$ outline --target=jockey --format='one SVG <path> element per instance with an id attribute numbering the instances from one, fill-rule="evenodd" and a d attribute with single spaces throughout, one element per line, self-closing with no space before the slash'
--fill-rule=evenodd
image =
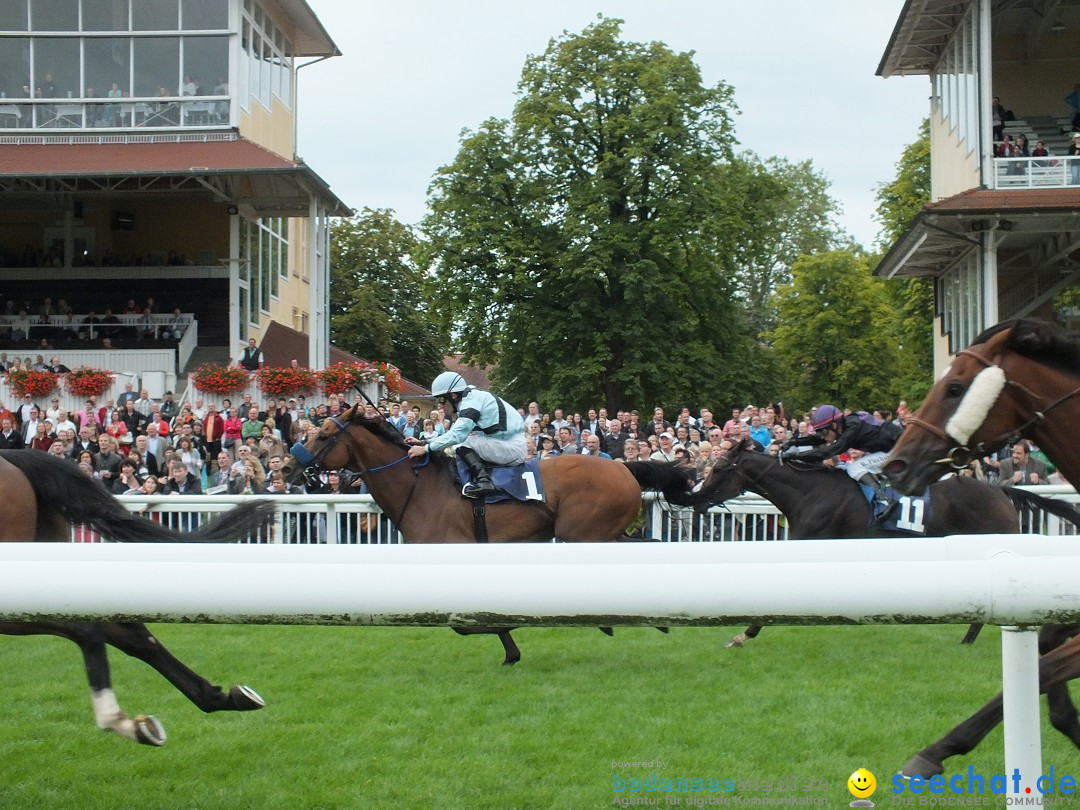
<path id="1" fill-rule="evenodd" d="M 885 521 L 897 503 L 883 494 L 883 484 L 878 475 L 889 452 L 899 439 L 904 428 L 891 423 L 876 424 L 871 416 L 866 420 L 855 414 L 846 416 L 833 405 L 821 405 L 811 413 L 811 422 L 816 434 L 792 440 L 780 453 L 781 458 L 797 458 L 801 460 L 821 462 L 851 449 L 863 450 L 867 454 L 855 462 L 848 463 L 846 470 L 850 476 L 876 493 L 875 500 L 884 507 L 878 518 L 879 522 Z"/>
<path id="2" fill-rule="evenodd" d="M 441 401 L 454 422 L 448 430 L 425 445 L 412 438 L 405 440 L 412 445 L 409 451 L 409 457 L 420 457 L 426 453 L 457 445 L 456 453 L 472 474 L 474 480 L 463 488 L 462 493 L 465 497 L 478 498 L 495 491 L 486 462 L 499 466 L 522 464 L 526 458 L 527 448 L 522 417 L 514 407 L 490 393 L 468 385 L 459 373 L 446 371 L 438 375 L 431 385 L 431 395 Z"/>

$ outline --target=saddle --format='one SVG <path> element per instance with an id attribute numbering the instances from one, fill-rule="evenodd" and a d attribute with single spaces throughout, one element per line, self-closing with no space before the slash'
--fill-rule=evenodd
<path id="1" fill-rule="evenodd" d="M 886 507 L 879 498 L 879 492 L 858 481 L 860 489 L 870 505 L 872 513 L 869 525 L 888 531 L 901 532 L 921 536 L 926 535 L 926 525 L 930 519 L 930 500 L 929 489 L 917 496 L 902 494 L 890 486 L 886 487 L 883 494 L 891 501 L 895 501 L 898 505 L 891 516 L 883 522 L 877 523 L 879 517 Z"/>
<path id="2" fill-rule="evenodd" d="M 496 492 L 487 496 L 485 500 L 488 504 L 509 500 L 524 502 L 532 501 L 545 502 L 545 495 L 537 461 L 533 459 L 522 464 L 509 466 L 496 466 L 491 468 L 491 476 Z M 458 490 L 473 479 L 465 464 L 459 459 L 455 459 L 455 464 L 449 465 L 451 476 Z"/>

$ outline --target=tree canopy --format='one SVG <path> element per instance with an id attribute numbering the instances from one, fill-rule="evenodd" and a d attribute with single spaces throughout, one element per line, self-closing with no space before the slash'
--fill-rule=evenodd
<path id="1" fill-rule="evenodd" d="M 723 195 L 718 168 L 732 161 L 732 90 L 726 83 L 706 87 L 690 53 L 675 53 L 663 44 L 622 42 L 619 21 L 602 18 L 579 34 L 566 34 L 525 64 L 511 121 L 493 119 L 464 134 L 456 159 L 438 171 L 430 189 L 430 213 L 423 225 L 435 278 L 434 311 L 469 360 L 499 363 L 494 380 L 511 399 L 540 398 L 576 407 L 601 401 L 611 408 L 655 402 L 726 400 L 738 393 L 750 337 L 736 296 L 731 264 L 740 209 Z"/>
<path id="2" fill-rule="evenodd" d="M 365 209 L 353 217 L 337 221 L 331 229 L 331 282 L 330 325 L 332 342 L 344 350 L 366 359 L 386 361 L 398 367 L 404 376 L 425 381 L 433 378 L 442 368 L 444 336 L 428 313 L 423 292 L 424 275 L 416 263 L 417 238 L 409 228 L 395 220 L 392 211 Z"/>

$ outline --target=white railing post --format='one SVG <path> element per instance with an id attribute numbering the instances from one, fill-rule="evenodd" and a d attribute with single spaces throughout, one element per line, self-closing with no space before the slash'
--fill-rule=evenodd
<path id="1" fill-rule="evenodd" d="M 1039 674 L 1037 632 L 1031 627 L 1004 626 L 1002 630 L 1002 656 L 1003 712 L 1005 727 L 1008 731 L 1005 737 L 1005 775 L 1008 780 L 1017 771 L 1021 774 L 1020 793 L 1030 788 L 1031 795 L 1039 796 L 1035 781 L 1042 774 L 1039 687 Z"/>

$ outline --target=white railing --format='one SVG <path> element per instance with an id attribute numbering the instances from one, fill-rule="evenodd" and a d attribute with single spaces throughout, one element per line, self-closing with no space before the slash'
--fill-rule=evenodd
<path id="1" fill-rule="evenodd" d="M 1027 188 L 1056 188 L 1080 185 L 1080 157 L 1048 156 L 1046 157 L 1011 157 L 994 159 L 994 181 L 996 189 Z"/>
<path id="2" fill-rule="evenodd" d="M 350 495 L 305 494 L 301 495 L 260 496 L 274 499 L 278 506 L 278 514 L 271 532 L 249 541 L 262 544 L 399 544 L 400 534 L 369 495 Z M 774 542 L 789 540 L 787 521 L 774 505 L 757 496 L 745 494 L 705 513 L 687 509 L 673 509 L 650 493 L 645 495 L 644 515 L 647 539 L 673 543 L 748 542 Z M 122 496 L 117 499 L 126 507 L 178 529 L 187 529 L 256 496 L 230 495 L 196 496 Z M 1039 514 L 1025 530 L 1052 536 L 1077 534 L 1077 529 L 1071 523 L 1047 514 Z M 1070 486 L 1041 486 L 1028 488 L 1042 495 L 1080 505 L 1080 497 Z M 80 529 L 74 529 L 72 540 L 83 541 L 93 539 Z"/>
<path id="3" fill-rule="evenodd" d="M 1041 770 L 1037 642 L 1031 625 L 1080 621 L 1080 548 L 1071 540 L 1020 534 L 904 540 L 823 540 L 812 543 L 688 544 L 413 545 L 396 548 L 367 547 L 114 544 L 87 546 L 41 543 L 0 543 L 0 620 L 105 620 L 267 624 L 437 626 L 718 626 L 755 620 L 775 624 L 911 624 L 981 622 L 1009 626 L 1002 634 L 1006 773 L 1017 773 L 1016 794 L 1030 793 Z M 116 585 L 118 570 L 123 572 L 123 588 Z"/>

